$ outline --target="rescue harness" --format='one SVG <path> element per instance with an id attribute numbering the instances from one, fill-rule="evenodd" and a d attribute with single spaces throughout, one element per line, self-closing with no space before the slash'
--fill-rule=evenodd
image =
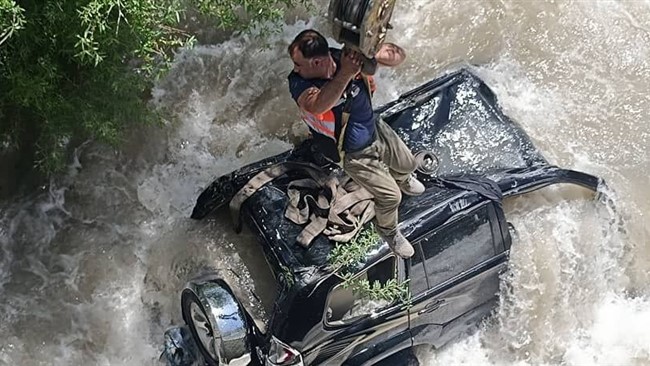
<path id="1" fill-rule="evenodd" d="M 369 192 L 357 184 L 340 169 L 336 169 L 329 173 L 314 164 L 301 162 L 283 162 L 272 166 L 257 174 L 244 185 L 235 195 L 230 202 L 230 211 L 237 232 L 241 232 L 241 222 L 240 217 L 241 205 L 258 190 L 271 181 L 290 172 L 298 173 L 307 177 L 291 181 L 286 189 L 289 201 L 284 214 L 286 218 L 298 225 L 303 225 L 307 224 L 296 238 L 296 242 L 307 249 L 315 237 L 322 233 L 332 240 L 340 242 L 346 242 L 352 239 L 363 226 L 375 216 L 373 197 Z"/>

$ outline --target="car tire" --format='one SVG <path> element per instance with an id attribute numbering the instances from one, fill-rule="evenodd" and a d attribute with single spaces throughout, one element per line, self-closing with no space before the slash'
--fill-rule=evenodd
<path id="1" fill-rule="evenodd" d="M 219 363 L 206 348 L 201 340 L 195 323 L 192 319 L 192 308 L 193 304 L 199 308 L 202 311 L 206 324 L 210 327 L 214 326 L 210 322 L 205 310 L 197 296 L 190 291 L 184 291 L 181 298 L 181 303 L 182 315 L 194 338 L 201 354 L 205 362 L 208 366 L 219 366 Z"/>

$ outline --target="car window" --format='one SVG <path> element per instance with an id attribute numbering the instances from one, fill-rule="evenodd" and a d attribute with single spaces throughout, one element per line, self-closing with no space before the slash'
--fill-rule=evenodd
<path id="1" fill-rule="evenodd" d="M 429 285 L 433 287 L 494 256 L 495 252 L 492 233 L 488 213 L 488 206 L 486 205 L 443 227 L 419 242 L 423 251 L 424 266 L 428 276 Z"/>
<path id="2" fill-rule="evenodd" d="M 325 318 L 328 323 L 346 323 L 363 316 L 372 314 L 388 307 L 391 303 L 387 301 L 375 301 L 364 298 L 355 293 L 351 287 L 345 286 L 345 284 L 339 284 L 331 290 L 327 300 Z M 396 277 L 396 272 L 395 257 L 392 256 L 370 267 L 354 279 L 368 280 L 371 285 L 376 281 L 383 285 L 388 281 Z"/>

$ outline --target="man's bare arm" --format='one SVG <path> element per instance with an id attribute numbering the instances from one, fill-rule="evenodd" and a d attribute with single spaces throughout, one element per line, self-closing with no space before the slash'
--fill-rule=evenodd
<path id="1" fill-rule="evenodd" d="M 341 57 L 340 69 L 333 78 L 329 81 L 321 88 L 312 87 L 304 91 L 299 97 L 297 101 L 299 106 L 303 109 L 314 114 L 321 114 L 333 108 L 343 94 L 348 84 L 359 72 L 361 68 L 361 59 L 358 53 L 343 49 Z"/>
<path id="2" fill-rule="evenodd" d="M 380 49 L 375 56 L 376 59 L 379 64 L 385 66 L 394 67 L 400 65 L 406 58 L 406 54 L 404 50 L 400 47 L 392 43 L 383 43 Z"/>
<path id="3" fill-rule="evenodd" d="M 325 84 L 322 88 L 312 87 L 305 90 L 299 97 L 297 101 L 298 105 L 303 109 L 314 114 L 321 114 L 333 108 L 341 97 L 352 77 L 347 76 L 343 74 L 337 74 L 334 78 Z"/>

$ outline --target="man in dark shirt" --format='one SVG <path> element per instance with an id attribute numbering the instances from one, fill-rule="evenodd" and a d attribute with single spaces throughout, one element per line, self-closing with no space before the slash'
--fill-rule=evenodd
<path id="1" fill-rule="evenodd" d="M 370 96 L 374 90 L 372 78 L 360 73 L 362 61 L 359 54 L 348 49 L 341 50 L 330 48 L 326 39 L 314 30 L 305 30 L 297 36 L 287 49 L 295 67 L 288 77 L 291 95 L 298 105 L 314 139 L 314 144 L 320 152 L 334 162 L 341 162 L 344 170 L 356 182 L 374 195 L 376 218 L 379 233 L 397 255 L 406 258 L 413 256 L 413 247 L 398 229 L 398 207 L 401 201 L 401 192 L 410 195 L 418 195 L 424 191 L 424 186 L 412 175 L 417 165 L 411 152 L 397 135 L 383 120 L 375 120 Z M 404 49 L 390 43 L 384 43 L 376 56 L 377 64 L 385 66 L 397 66 L 405 59 Z"/>

